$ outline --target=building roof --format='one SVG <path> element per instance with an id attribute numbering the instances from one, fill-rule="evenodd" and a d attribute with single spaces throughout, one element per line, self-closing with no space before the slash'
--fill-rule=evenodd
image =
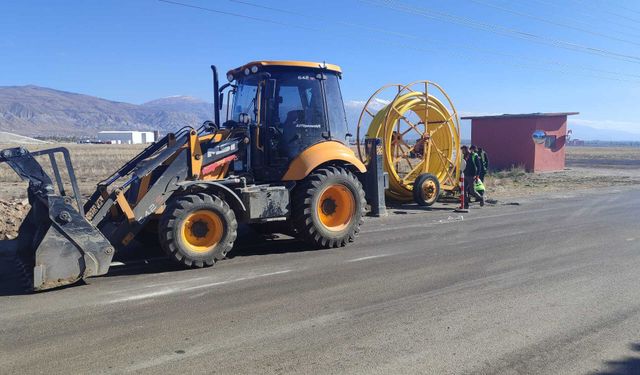
<path id="1" fill-rule="evenodd" d="M 244 65 L 232 70 L 228 71 L 227 75 L 231 75 L 234 76 L 242 71 L 247 68 L 251 68 L 253 66 L 263 67 L 270 66 L 300 67 L 307 68 L 323 69 L 337 72 L 341 74 L 341 68 L 337 65 L 324 63 L 304 61 L 273 60 L 275 61 L 256 61 L 250 62 Z"/>
<path id="2" fill-rule="evenodd" d="M 549 117 L 567 116 L 574 115 L 578 115 L 580 112 L 558 112 L 544 113 L 536 112 L 538 113 L 518 114 L 504 114 L 498 115 L 476 116 L 469 116 L 461 117 L 461 119 L 467 120 L 467 119 L 471 120 L 478 119 L 489 119 L 512 118 L 526 118 Z"/>

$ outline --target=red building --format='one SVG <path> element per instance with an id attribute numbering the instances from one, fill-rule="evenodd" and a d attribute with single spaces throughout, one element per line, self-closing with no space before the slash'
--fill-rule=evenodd
<path id="1" fill-rule="evenodd" d="M 488 154 L 491 169 L 505 169 L 515 166 L 522 166 L 529 172 L 549 171 L 562 170 L 565 166 L 565 148 L 567 136 L 567 116 L 579 114 L 576 112 L 556 113 L 508 114 L 492 116 L 479 116 L 463 117 L 461 118 L 471 120 L 471 131 L 472 143 L 484 149 Z M 533 140 L 534 131 L 538 136 L 538 143 Z"/>

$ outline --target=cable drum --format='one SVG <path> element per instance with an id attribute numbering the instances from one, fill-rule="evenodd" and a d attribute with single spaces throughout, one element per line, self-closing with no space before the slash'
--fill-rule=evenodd
<path id="1" fill-rule="evenodd" d="M 361 137 L 382 139 L 384 167 L 389 176 L 389 187 L 386 192 L 387 197 L 395 201 L 406 202 L 413 200 L 413 183 L 420 174 L 427 173 L 434 175 L 438 180 L 443 191 L 453 192 L 457 188 L 460 172 L 458 167 L 460 160 L 460 127 L 458 114 L 449 97 L 439 85 L 429 81 L 417 81 L 407 85 L 391 84 L 381 87 L 367 101 L 360 115 L 356 134 L 359 156 L 362 161 L 367 162 L 362 147 L 365 141 Z"/>

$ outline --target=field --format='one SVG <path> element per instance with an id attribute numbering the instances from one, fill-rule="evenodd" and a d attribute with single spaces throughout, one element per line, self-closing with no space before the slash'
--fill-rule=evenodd
<path id="1" fill-rule="evenodd" d="M 85 195 L 91 194 L 95 187 L 96 183 L 112 174 L 115 170 L 140 152 L 144 147 L 141 145 L 113 145 L 91 144 L 63 144 L 63 146 L 69 149 L 81 192 Z M 0 197 L 5 198 L 14 199 L 25 195 L 25 184 L 21 182 L 20 178 L 6 165 L 2 164 L 0 167 L 0 184 L 2 184 L 0 191 Z M 59 145 L 47 144 L 40 145 L 31 145 L 26 148 L 32 151 L 54 147 Z M 15 147 L 15 145 L 4 145 L 0 144 L 0 149 L 11 147 Z M 47 163 L 44 159 L 40 161 L 46 170 Z"/>
<path id="2" fill-rule="evenodd" d="M 86 144 L 63 144 L 69 149 L 81 193 L 85 196 L 90 195 L 95 188 L 96 183 L 107 177 L 123 164 L 142 150 L 144 146 L 136 145 L 108 145 Z M 26 183 L 21 181 L 15 172 L 3 163 L 0 167 L 0 240 L 15 238 L 20 223 L 29 208 L 26 199 Z M 59 146 L 50 144 L 41 144 L 37 145 L 29 145 L 28 149 L 32 151 Z M 46 159 L 39 159 L 47 172 L 52 176 L 47 166 Z M 0 149 L 16 146 L 14 145 L 0 145 Z M 63 161 L 57 160 L 60 165 Z"/>
<path id="3" fill-rule="evenodd" d="M 640 148 L 570 147 L 567 151 L 567 167 L 564 171 L 530 174 L 518 168 L 490 173 L 486 179 L 487 197 L 499 201 L 510 200 L 533 194 L 547 194 L 586 189 L 640 184 Z M 142 150 L 143 146 L 137 145 L 122 145 L 64 144 L 70 151 L 82 195 L 86 196 L 92 193 L 97 182 L 107 177 L 123 164 Z M 21 218 L 28 208 L 24 201 L 26 194 L 26 185 L 7 165 L 1 164 L 0 172 L 0 239 L 6 236 L 14 237 Z M 52 147 L 51 144 L 29 145 L 29 150 L 35 150 Z M 0 144 L 0 149 L 14 146 Z"/>
<path id="4" fill-rule="evenodd" d="M 586 189 L 640 184 L 640 148 L 577 147 L 568 147 L 566 151 L 566 167 L 563 171 L 539 173 L 526 173 L 520 168 L 514 168 L 510 170 L 493 172 L 488 175 L 486 181 L 489 197 L 499 199 L 509 199 L 534 194 L 557 193 Z"/>

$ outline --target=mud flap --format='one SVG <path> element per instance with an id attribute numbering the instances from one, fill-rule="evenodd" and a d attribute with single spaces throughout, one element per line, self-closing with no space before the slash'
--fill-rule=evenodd
<path id="1" fill-rule="evenodd" d="M 39 163 L 24 149 L 4 149 L 0 155 L 0 162 L 5 161 L 25 180 L 29 181 L 28 195 L 31 209 L 19 229 L 17 256 L 27 272 L 32 272 L 33 290 L 38 291 L 71 284 L 87 277 L 107 274 L 114 251 L 113 247 L 98 229 L 92 225 L 74 205 L 81 208 L 75 176 L 66 149 L 57 149 L 39 151 L 33 154 L 46 154 L 51 155 L 57 152 L 63 153 L 72 182 L 75 198 L 65 195 L 54 158 L 50 158 L 59 187 L 60 195 L 55 194 L 51 179 L 43 170 Z"/>

